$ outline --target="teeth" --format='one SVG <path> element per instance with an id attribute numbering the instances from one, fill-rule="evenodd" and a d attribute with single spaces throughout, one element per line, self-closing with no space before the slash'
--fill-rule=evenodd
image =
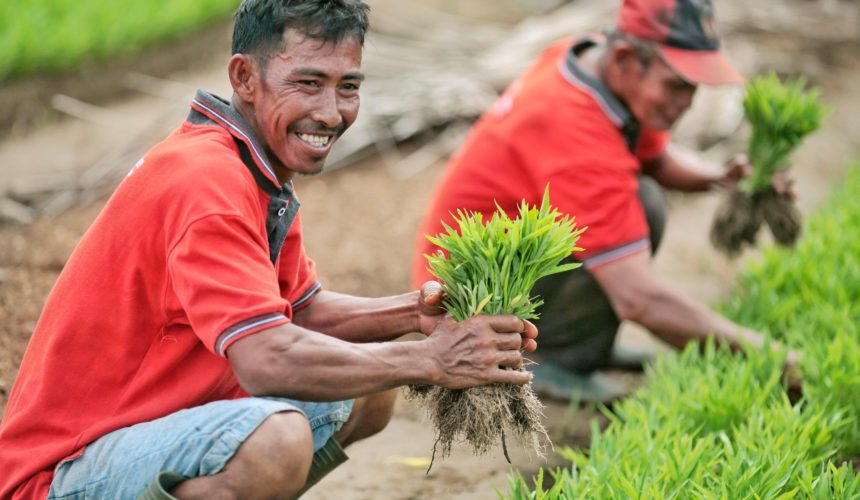
<path id="1" fill-rule="evenodd" d="M 330 139 L 330 136 L 313 135 L 304 133 L 300 133 L 299 136 L 302 140 L 310 144 L 315 147 L 322 147 L 328 144 Z"/>

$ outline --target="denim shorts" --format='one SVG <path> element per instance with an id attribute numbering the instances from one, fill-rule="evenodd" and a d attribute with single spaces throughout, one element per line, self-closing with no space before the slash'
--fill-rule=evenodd
<path id="1" fill-rule="evenodd" d="M 170 471 L 190 478 L 213 475 L 221 471 L 247 437 L 271 414 L 287 411 L 299 411 L 307 417 L 312 431 L 315 452 L 324 446 L 349 417 L 352 406 L 352 400 L 329 403 L 311 403 L 285 399 L 249 397 L 235 400 L 218 401 L 174 413 L 153 421 L 141 423 L 114 431 L 90 443 L 81 456 L 61 462 L 56 469 L 47 499 L 71 499 L 94 498 L 117 499 L 136 498 L 161 472 Z"/>

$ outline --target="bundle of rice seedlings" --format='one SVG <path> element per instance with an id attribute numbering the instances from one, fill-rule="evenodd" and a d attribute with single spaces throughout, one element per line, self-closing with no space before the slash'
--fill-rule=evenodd
<path id="1" fill-rule="evenodd" d="M 819 128 L 826 111 L 817 90 L 805 90 L 806 80 L 802 77 L 783 84 L 775 74 L 754 78 L 746 86 L 743 104 L 745 117 L 752 127 L 747 147 L 748 158 L 754 169 L 752 175 L 739 183 L 737 188 L 730 192 L 718 209 L 711 229 L 710 238 L 715 247 L 730 256 L 736 256 L 744 245 L 754 246 L 760 226 L 766 222 L 778 245 L 792 246 L 801 232 L 801 215 L 788 195 L 776 192 L 772 186 L 773 177 L 779 172 L 788 168 L 788 157 L 807 135 Z"/>
<path id="2" fill-rule="evenodd" d="M 547 185 L 540 208 L 531 207 L 524 201 L 520 204 L 518 219 L 511 219 L 499 206 L 488 222 L 484 223 L 482 214 L 458 212 L 455 220 L 458 230 L 444 224 L 444 233 L 427 238 L 441 249 L 437 253 L 426 255 L 429 271 L 442 282 L 444 296 L 443 306 L 456 320 L 461 321 L 479 314 L 513 314 L 522 319 L 537 319 L 537 308 L 544 302 L 538 297 L 529 294 L 539 278 L 580 267 L 578 263 L 560 263 L 574 251 L 581 251 L 575 245 L 584 228 L 577 230 L 573 217 L 561 216 L 550 204 Z M 510 461 L 505 441 L 506 432 L 515 435 L 540 455 L 549 439 L 542 423 L 543 407 L 530 385 L 521 385 L 496 383 L 468 389 L 449 389 L 432 386 L 409 386 L 406 396 L 425 405 L 436 430 L 433 459 L 438 448 L 444 458 L 448 456 L 455 441 L 467 441 L 476 454 L 484 454 L 495 444 L 501 442 L 505 457 Z"/>

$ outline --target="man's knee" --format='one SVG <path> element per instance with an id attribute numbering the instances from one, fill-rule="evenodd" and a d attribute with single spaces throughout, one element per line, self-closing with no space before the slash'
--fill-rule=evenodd
<path id="1" fill-rule="evenodd" d="M 289 498 L 302 488 L 308 476 L 313 456 L 313 443 L 311 430 L 307 420 L 301 413 L 291 411 L 271 414 L 249 435 L 226 465 L 223 471 L 217 475 L 185 482 L 173 493 L 180 498 L 206 498 L 213 489 L 231 493 L 237 498 Z"/>
<path id="2" fill-rule="evenodd" d="M 250 461 L 274 480 L 279 479 L 286 483 L 294 483 L 297 489 L 303 485 L 313 457 L 313 441 L 312 432 L 305 416 L 298 412 L 291 411 L 272 414 L 249 436 L 237 453 L 237 457 L 242 451 L 242 447 L 248 446 L 251 453 L 244 453 L 242 458 Z"/>
<path id="3" fill-rule="evenodd" d="M 300 490 L 306 481 L 313 457 L 313 441 L 311 429 L 305 416 L 298 412 L 291 411 L 272 414 L 247 438 L 231 461 L 238 459 L 242 461 L 240 472 L 242 476 L 253 479 L 253 485 L 245 485 L 245 491 L 239 496 L 258 497 L 285 498 Z M 256 494 L 250 495 L 251 490 Z M 227 469 L 231 468 L 228 462 Z"/>
<path id="4" fill-rule="evenodd" d="M 313 451 L 313 444 L 311 428 L 306 417 L 298 411 L 283 411 L 269 415 L 245 441 L 261 441 L 258 446 L 268 447 L 273 454 L 290 453 L 290 450 L 301 450 L 303 454 L 312 455 Z"/>

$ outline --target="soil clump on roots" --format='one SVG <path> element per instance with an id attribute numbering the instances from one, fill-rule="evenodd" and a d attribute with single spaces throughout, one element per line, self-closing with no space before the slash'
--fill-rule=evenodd
<path id="1" fill-rule="evenodd" d="M 530 384 L 521 385 L 496 383 L 467 389 L 449 389 L 425 385 L 409 386 L 405 393 L 407 398 L 426 407 L 436 430 L 436 434 L 429 471 L 432 467 L 438 450 L 443 458 L 449 456 L 454 442 L 466 441 L 476 454 L 485 454 L 500 442 L 507 462 L 511 462 L 507 449 L 506 436 L 514 435 L 527 447 L 543 457 L 546 446 L 550 441 L 543 423 L 543 406 Z"/>
<path id="2" fill-rule="evenodd" d="M 770 187 L 751 195 L 741 189 L 734 190 L 726 197 L 718 208 L 710 232 L 710 239 L 714 247 L 731 257 L 737 256 L 745 245 L 755 246 L 758 233 L 763 223 L 767 225 L 776 242 L 783 246 L 793 246 L 801 232 L 802 216 L 789 195 L 779 193 Z"/>

